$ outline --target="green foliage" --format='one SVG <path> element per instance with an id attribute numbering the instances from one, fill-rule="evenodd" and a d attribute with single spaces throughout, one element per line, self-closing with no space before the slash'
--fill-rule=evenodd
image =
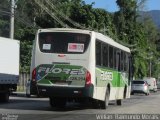
<path id="1" fill-rule="evenodd" d="M 141 57 L 135 56 L 134 59 L 134 77 L 137 78 L 142 78 L 147 75 L 147 69 L 148 71 L 147 66 L 147 61 Z"/>
<path id="2" fill-rule="evenodd" d="M 151 61 L 153 65 L 152 66 L 152 76 L 157 77 L 158 72 L 155 73 L 155 71 L 159 71 L 160 72 L 154 65 L 155 62 L 159 55 L 157 54 L 156 49 L 155 40 L 157 40 L 157 37 L 158 33 L 156 27 L 151 20 L 151 19 L 146 18 L 142 21 L 137 21 L 139 14 L 139 13 L 137 10 L 137 8 L 138 0 L 130 0 L 132 1 L 124 0 L 117 0 L 116 2 L 120 9 L 119 11 L 115 13 L 114 19 L 114 23 L 116 26 L 119 40 L 120 40 L 131 45 L 136 45 L 136 47 L 131 47 L 132 53 L 134 60 L 134 74 L 135 78 L 141 78 L 145 76 L 149 76 L 149 62 Z M 142 2 L 146 2 L 143 0 L 139 1 Z M 152 56 L 151 54 L 152 52 Z"/>
<path id="3" fill-rule="evenodd" d="M 32 28 L 24 28 L 26 27 L 22 28 L 16 29 L 15 38 L 19 40 L 20 40 L 20 71 L 23 72 L 29 72 L 30 68 L 31 56 L 32 45 L 34 38 L 35 34 L 35 30 Z"/>
<path id="4" fill-rule="evenodd" d="M 29 72 L 30 68 L 31 54 L 31 49 L 32 47 L 28 42 L 24 41 L 22 42 L 21 42 L 20 46 L 21 46 L 20 50 L 21 54 L 20 59 L 21 60 L 20 63 L 20 71 L 23 72 Z"/>
<path id="5" fill-rule="evenodd" d="M 5 20 L 2 19 L 4 18 L 0 19 L 0 29 L 1 27 L 0 32 L 0 36 L 7 37 L 9 37 L 9 22 Z"/>
<path id="6" fill-rule="evenodd" d="M 9 7 L 9 3 L 10 2 L 1 0 L 0 3 L 0 36 L 7 37 L 9 37 L 9 26 L 10 28 L 9 24 L 10 22 L 9 23 L 10 18 L 9 17 L 9 13 L 7 8 Z"/>
<path id="7" fill-rule="evenodd" d="M 88 29 L 100 32 L 109 36 L 120 43 L 124 43 L 131 48 L 134 61 L 134 76 L 137 78 L 141 78 L 145 76 L 149 75 L 149 65 L 150 57 L 152 57 L 152 68 L 153 70 L 152 75 L 157 77 L 160 72 L 160 67 L 158 67 L 157 61 L 160 55 L 156 48 L 158 48 L 155 43 L 158 40 L 160 40 L 160 32 L 159 36 L 156 28 L 151 19 L 145 18 L 140 22 L 138 19 L 139 14 L 137 10 L 137 2 L 145 0 L 116 0 L 118 6 L 120 10 L 115 13 L 110 13 L 103 9 L 93 8 L 94 3 L 88 5 L 82 0 L 50 0 L 57 9 L 52 9 L 53 6 L 48 7 L 55 16 L 65 24 L 65 26 L 63 26 L 59 23 L 50 15 L 46 13 L 44 9 L 40 8 L 34 0 L 17 0 L 17 6 L 15 16 L 15 39 L 19 39 L 21 42 L 21 54 L 20 58 L 21 66 L 21 71 L 25 72 L 29 72 L 30 63 L 32 46 L 32 42 L 34 39 L 35 34 L 38 28 L 49 28 L 64 27 L 79 28 L 84 27 Z M 0 15 L 0 36 L 9 36 L 9 16 L 4 15 Z M 9 8 L 9 2 L 4 1 L 0 1 L 1 7 Z M 77 23 L 81 25 L 79 27 L 63 17 L 63 15 Z M 42 1 L 46 4 L 45 1 L 41 0 Z M 135 47 L 130 47 L 132 45 Z M 152 55 L 149 54 L 152 53 Z"/>

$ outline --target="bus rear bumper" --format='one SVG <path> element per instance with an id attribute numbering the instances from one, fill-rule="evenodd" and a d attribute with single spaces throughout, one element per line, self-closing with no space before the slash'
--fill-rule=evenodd
<path id="1" fill-rule="evenodd" d="M 59 97 L 72 98 L 76 97 L 77 99 L 77 97 L 81 98 L 82 97 L 93 97 L 93 85 L 91 85 L 87 87 L 68 87 L 52 86 L 38 86 L 38 93 L 40 96 L 51 97 Z"/>

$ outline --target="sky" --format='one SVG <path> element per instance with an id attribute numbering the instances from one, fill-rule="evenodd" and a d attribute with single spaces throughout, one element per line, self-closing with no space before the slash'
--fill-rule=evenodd
<path id="1" fill-rule="evenodd" d="M 95 5 L 92 7 L 97 8 L 103 8 L 110 12 L 113 12 L 118 11 L 118 7 L 116 3 L 116 0 L 83 0 L 88 4 L 89 4 L 93 2 L 95 2 Z M 147 1 L 143 10 L 145 11 L 156 10 L 160 10 L 160 0 L 147 0 Z"/>

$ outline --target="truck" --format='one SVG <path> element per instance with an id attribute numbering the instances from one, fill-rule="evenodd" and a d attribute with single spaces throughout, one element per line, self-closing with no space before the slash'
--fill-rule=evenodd
<path id="1" fill-rule="evenodd" d="M 9 102 L 9 98 L 10 94 L 14 91 L 16 91 L 18 82 L 19 82 L 19 61 L 20 51 L 20 42 L 18 40 L 12 39 L 1 37 L 0 38 L 0 102 Z"/>

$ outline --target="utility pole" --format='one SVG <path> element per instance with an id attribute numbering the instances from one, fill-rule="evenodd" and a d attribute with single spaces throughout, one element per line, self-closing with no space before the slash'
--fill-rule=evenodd
<path id="1" fill-rule="evenodd" d="M 152 75 L 152 61 L 151 61 L 153 57 L 153 52 L 149 52 L 149 77 L 153 76 Z M 149 48 L 150 50 L 150 47 Z"/>
<path id="2" fill-rule="evenodd" d="M 15 5 L 15 1 L 13 0 L 11 0 L 11 10 L 10 23 L 10 38 L 13 39 L 14 37 L 14 13 Z"/>
<path id="3" fill-rule="evenodd" d="M 149 66 L 149 77 L 153 76 L 152 75 L 152 66 L 151 59 L 150 57 Z"/>

